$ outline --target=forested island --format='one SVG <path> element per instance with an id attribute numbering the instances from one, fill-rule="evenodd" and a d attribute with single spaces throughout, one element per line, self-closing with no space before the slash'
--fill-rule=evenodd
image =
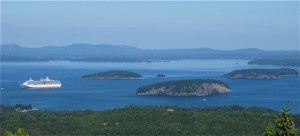
<path id="1" fill-rule="evenodd" d="M 298 75 L 298 71 L 290 68 L 283 68 L 279 69 L 248 69 L 236 70 L 229 73 L 222 75 L 226 78 L 230 78 L 249 79 L 278 79 L 285 76 L 296 76 Z"/>
<path id="2" fill-rule="evenodd" d="M 157 74 L 156 77 L 159 78 L 164 78 L 167 77 L 163 74 Z"/>
<path id="3" fill-rule="evenodd" d="M 137 73 L 129 71 L 121 70 L 116 70 L 112 71 L 108 71 L 102 72 L 86 75 L 81 76 L 82 78 L 95 79 L 143 79 L 143 76 Z"/>
<path id="4" fill-rule="evenodd" d="M 88 110 L 62 111 L 36 111 L 24 112 L 24 113 L 15 111 L 15 107 L 11 107 L 0 105 L 1 114 L 0 118 L 1 128 L 0 135 L 3 135 L 3 132 L 8 131 L 15 131 L 19 128 L 23 128 L 30 135 L 156 135 L 220 135 L 263 135 L 266 127 L 269 122 L 274 122 L 275 115 L 278 116 L 280 112 L 268 109 L 253 107 L 248 108 L 239 106 L 219 106 L 199 108 L 193 107 L 189 108 L 185 108 L 174 106 L 145 106 L 141 107 L 133 106 L 109 110 L 97 111 Z M 293 116 L 298 135 L 300 128 L 300 113 Z"/>
<path id="5" fill-rule="evenodd" d="M 208 95 L 221 94 L 230 93 L 231 91 L 229 87 L 229 86 L 222 82 L 217 80 L 205 79 L 195 79 L 191 80 L 181 80 L 162 82 L 143 86 L 139 88 L 138 89 L 136 93 L 138 95 L 158 95 L 177 96 L 204 96 Z"/>
<path id="6" fill-rule="evenodd" d="M 255 59 L 257 60 L 252 60 L 248 62 L 248 64 L 252 65 L 254 64 L 259 65 L 271 65 L 286 66 L 300 66 L 300 59 Z"/>

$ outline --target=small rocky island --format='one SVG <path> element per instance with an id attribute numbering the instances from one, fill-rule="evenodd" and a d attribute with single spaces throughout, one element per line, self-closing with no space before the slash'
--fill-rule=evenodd
<path id="1" fill-rule="evenodd" d="M 221 94 L 230 93 L 231 91 L 229 87 L 229 86 L 222 82 L 217 80 L 205 79 L 195 79 L 191 80 L 181 80 L 162 82 L 158 83 L 149 85 L 146 85 L 139 88 L 138 89 L 136 93 L 138 95 L 157 95 L 176 96 L 204 96 L 208 95 Z"/>
<path id="2" fill-rule="evenodd" d="M 298 71 L 290 68 L 282 68 L 280 69 L 248 69 L 236 70 L 226 74 L 224 74 L 225 79 L 226 78 L 231 78 L 248 79 L 278 79 L 284 76 L 296 76 L 298 75 Z"/>
<path id="3" fill-rule="evenodd" d="M 81 76 L 82 78 L 95 79 L 124 79 L 129 80 L 134 79 L 132 80 L 139 79 L 143 79 L 143 76 L 137 73 L 129 71 L 117 70 L 113 71 L 108 71 L 102 72 L 86 75 Z"/>
<path id="4" fill-rule="evenodd" d="M 164 78 L 167 77 L 163 74 L 157 74 L 156 77 L 159 78 Z"/>

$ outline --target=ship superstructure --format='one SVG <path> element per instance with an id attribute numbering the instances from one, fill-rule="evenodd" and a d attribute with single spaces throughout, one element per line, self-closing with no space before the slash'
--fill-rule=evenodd
<path id="1" fill-rule="evenodd" d="M 46 78 L 43 78 L 38 81 L 32 80 L 31 78 L 28 80 L 27 80 L 20 85 L 24 88 L 57 88 L 61 87 L 61 85 L 60 81 L 56 80 L 49 79 L 49 77 L 44 77 Z"/>

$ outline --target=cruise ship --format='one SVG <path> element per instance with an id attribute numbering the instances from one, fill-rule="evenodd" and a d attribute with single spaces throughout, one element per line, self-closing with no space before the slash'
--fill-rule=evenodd
<path id="1" fill-rule="evenodd" d="M 61 87 L 61 85 L 60 81 L 49 79 L 49 77 L 45 77 L 47 78 L 43 78 L 38 81 L 32 80 L 31 78 L 28 80 L 27 80 L 20 85 L 24 88 L 57 88 Z"/>

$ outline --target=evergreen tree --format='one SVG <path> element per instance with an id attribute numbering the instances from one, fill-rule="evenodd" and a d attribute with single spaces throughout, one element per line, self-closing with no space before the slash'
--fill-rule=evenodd
<path id="1" fill-rule="evenodd" d="M 276 120 L 276 128 L 277 128 L 280 130 L 277 132 L 279 136 L 296 136 L 296 132 L 295 125 L 292 119 L 292 115 L 290 112 L 289 114 L 288 103 L 285 108 L 282 109 L 282 114 L 281 114 L 282 116 L 281 117 L 277 117 Z"/>
<path id="2" fill-rule="evenodd" d="M 265 130 L 264 135 L 267 136 L 275 136 L 276 134 L 275 130 L 274 129 L 272 124 L 270 122 Z"/>
<path id="3" fill-rule="evenodd" d="M 282 112 L 280 117 L 276 116 L 276 128 L 278 129 L 274 129 L 271 123 L 270 122 L 265 130 L 264 135 L 267 136 L 296 136 L 296 133 L 295 124 L 292 119 L 292 115 L 293 114 L 289 113 L 288 104 L 290 102 L 288 102 L 285 108 L 282 109 Z"/>

